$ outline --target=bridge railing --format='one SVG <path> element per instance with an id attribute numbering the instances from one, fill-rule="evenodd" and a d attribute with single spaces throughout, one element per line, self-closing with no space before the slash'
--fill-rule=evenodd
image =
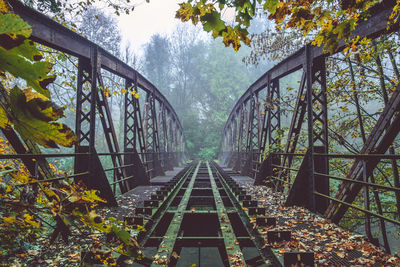
<path id="1" fill-rule="evenodd" d="M 361 148 L 353 155 L 332 154 L 333 151 L 357 150 L 342 137 L 333 132 L 330 124 L 331 114 L 328 118 L 328 106 L 337 113 L 328 103 L 327 79 L 332 79 L 332 70 L 327 68 L 329 62 L 332 66 L 333 55 L 325 54 L 321 48 L 309 44 L 299 50 L 273 67 L 252 84 L 236 103 L 225 125 L 221 149 L 221 163 L 241 173 L 254 178 L 256 184 L 265 184 L 286 194 L 288 205 L 301 205 L 321 214 L 336 223 L 345 223 L 346 215 L 349 208 L 354 209 L 362 214 L 367 236 L 372 240 L 370 228 L 371 217 L 378 219 L 385 248 L 389 250 L 385 223 L 398 226 L 400 210 L 399 173 L 397 161 L 400 157 L 395 152 L 393 145 L 400 130 L 400 89 L 397 83 L 393 84 L 393 89 L 388 91 L 382 111 L 377 109 L 375 125 L 368 136 L 364 136 L 364 140 L 359 139 Z M 369 19 L 360 23 L 355 29 L 353 37 L 374 38 L 389 34 L 399 29 L 398 24 L 388 27 L 388 18 L 392 11 L 393 5 L 387 0 L 373 8 Z M 284 88 L 285 80 L 298 80 L 298 87 L 289 111 L 284 107 L 285 93 Z M 333 164 L 332 159 L 349 159 L 353 160 L 343 165 L 344 177 L 330 170 Z M 391 207 L 382 207 L 383 197 L 387 192 L 391 192 Z M 373 179 L 377 172 L 385 179 L 384 183 L 376 183 Z M 329 145 L 334 134 L 337 138 L 335 147 Z M 347 46 L 342 42 L 339 46 L 338 53 Z M 382 62 L 377 62 L 378 68 L 383 69 Z M 390 158 L 389 166 L 383 161 Z M 397 66 L 393 66 L 393 73 L 396 73 Z M 364 82 L 372 78 L 364 77 Z M 347 64 L 349 60 L 342 61 Z M 361 203 L 356 205 L 354 201 Z"/>
<path id="2" fill-rule="evenodd" d="M 152 83 L 134 69 L 129 66 L 97 45 L 33 9 L 27 7 L 18 1 L 10 0 L 13 11 L 32 26 L 32 33 L 30 38 L 37 43 L 65 54 L 71 55 L 77 63 L 76 105 L 75 124 L 75 132 L 78 138 L 78 143 L 75 147 L 75 153 L 53 154 L 43 153 L 38 146 L 28 140 L 21 139 L 12 128 L 2 130 L 3 134 L 9 142 L 16 154 L 10 155 L 0 155 L 0 159 L 8 159 L 21 160 L 27 167 L 32 177 L 36 177 L 40 180 L 54 181 L 73 178 L 77 181 L 82 180 L 90 188 L 99 190 L 101 195 L 112 205 L 116 205 L 115 198 L 117 194 L 124 193 L 139 185 L 145 185 L 150 183 L 150 178 L 160 175 L 185 161 L 185 140 L 182 127 L 177 115 L 168 101 Z M 117 135 L 113 113 L 105 89 L 104 72 L 111 73 L 125 82 L 123 86 L 126 92 L 123 96 L 123 103 L 121 111 L 123 115 L 123 131 Z M 63 177 L 55 177 L 46 159 L 55 158 L 72 158 L 74 162 L 72 167 L 74 173 Z M 104 147 L 98 152 L 99 126 L 104 137 L 107 152 L 103 153 Z M 7 95 L 1 91 L 0 99 L 3 104 L 7 105 Z M 107 161 L 107 165 L 102 164 Z"/>

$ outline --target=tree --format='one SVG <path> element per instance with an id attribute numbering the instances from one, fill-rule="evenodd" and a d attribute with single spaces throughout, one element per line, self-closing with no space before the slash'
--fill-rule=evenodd
<path id="1" fill-rule="evenodd" d="M 149 43 L 146 44 L 144 48 L 144 54 L 145 52 L 143 67 L 144 72 L 147 77 L 164 95 L 169 96 L 171 92 L 170 90 L 171 80 L 170 71 L 171 73 L 171 60 L 170 45 L 167 37 L 165 37 L 159 34 L 154 34 L 150 39 Z"/>
<path id="2" fill-rule="evenodd" d="M 200 37 L 200 30 L 190 25 L 184 25 L 182 24 L 177 26 L 173 32 L 169 37 L 169 44 L 171 56 L 172 85 L 170 98 L 179 116 L 184 115 L 190 109 L 194 108 L 197 103 L 201 103 L 204 89 L 202 85 L 199 81 L 202 75 L 200 67 L 202 58 L 206 52 L 206 48 L 204 42 Z"/>
<path id="3" fill-rule="evenodd" d="M 80 16 L 78 21 L 76 22 L 78 25 L 78 31 L 86 38 L 92 41 L 114 55 L 120 58 L 121 52 L 121 43 L 122 37 L 115 17 L 108 15 L 98 8 L 91 6 L 89 6 Z"/>
<path id="4" fill-rule="evenodd" d="M 85 11 L 88 7 L 92 7 L 95 3 L 104 5 L 109 8 L 113 9 L 115 14 L 118 15 L 122 13 L 128 14 L 133 11 L 137 3 L 129 0 L 98 0 L 76 1 L 50 0 L 23 0 L 24 3 L 29 6 L 38 10 L 43 13 L 50 13 L 54 14 L 66 12 L 74 16 L 78 15 Z"/>

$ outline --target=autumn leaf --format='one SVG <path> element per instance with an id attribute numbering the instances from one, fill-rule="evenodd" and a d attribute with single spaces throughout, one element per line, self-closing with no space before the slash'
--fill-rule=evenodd
<path id="1" fill-rule="evenodd" d="M 82 196 L 82 200 L 88 201 L 91 202 L 98 201 L 106 203 L 108 201 L 106 201 L 101 198 L 96 194 L 97 190 L 86 190 Z"/>
<path id="2" fill-rule="evenodd" d="M 50 97 L 50 92 L 46 89 L 47 85 L 55 80 L 55 76 L 48 75 L 52 67 L 52 63 L 45 61 L 40 61 L 43 55 L 36 47 L 33 41 L 27 39 L 30 35 L 32 30 L 30 25 L 28 24 L 15 14 L 2 14 L 0 17 L 0 71 L 6 71 L 17 77 L 24 79 L 27 83 L 28 86 L 32 86 L 36 91 L 47 97 Z"/>
<path id="3" fill-rule="evenodd" d="M 264 4 L 264 10 L 266 10 L 272 14 L 275 14 L 279 0 L 266 0 Z"/>
<path id="4" fill-rule="evenodd" d="M 83 214 L 78 211 L 74 210 L 73 213 L 75 216 L 79 217 L 82 222 L 88 226 L 104 233 L 110 233 L 112 230 L 113 225 L 112 227 L 106 223 L 94 210 L 92 210 L 87 214 Z"/>
<path id="5" fill-rule="evenodd" d="M 16 14 L 8 13 L 10 14 L 1 14 L 0 19 L 0 47 L 7 49 L 7 50 L 20 45 L 31 35 L 32 30 L 31 26 L 22 19 Z M 0 3 L 1 9 L 4 10 L 5 8 L 4 3 Z"/>
<path id="6" fill-rule="evenodd" d="M 196 24 L 198 20 L 197 19 L 195 16 L 195 14 L 194 9 L 192 5 L 188 3 L 180 3 L 179 5 L 180 7 L 178 11 L 177 10 L 176 15 L 175 17 L 182 20 L 184 22 L 190 20 L 192 20 L 193 24 Z"/>
<path id="7" fill-rule="evenodd" d="M 201 17 L 202 21 L 204 21 L 203 27 L 207 32 L 212 31 L 220 32 L 221 31 L 224 29 L 225 29 L 225 24 L 223 20 L 221 20 L 220 15 L 221 14 L 215 11 L 211 11 L 213 12 L 208 13 Z"/>
<path id="8" fill-rule="evenodd" d="M 19 171 L 11 173 L 12 176 L 14 180 L 19 182 L 21 184 L 25 184 L 32 181 L 32 179 L 25 173 Z"/>
<path id="9" fill-rule="evenodd" d="M 34 220 L 32 215 L 28 214 L 24 214 L 24 218 L 25 222 L 26 222 L 31 225 L 36 227 L 40 227 L 40 222 L 38 222 Z"/>
<path id="10" fill-rule="evenodd" d="M 178 259 L 180 257 L 177 252 L 173 251 L 171 255 L 171 257 L 176 258 L 174 259 Z"/>
<path id="11" fill-rule="evenodd" d="M 12 216 L 8 217 L 3 217 L 2 219 L 5 223 L 10 224 L 14 224 L 16 222 L 16 218 Z"/>
<path id="12" fill-rule="evenodd" d="M 223 42 L 225 45 L 227 47 L 231 45 L 235 51 L 238 51 L 241 46 L 240 41 L 237 35 L 234 30 L 231 26 L 227 26 L 229 27 L 226 27 L 226 32 L 223 32 L 222 34 L 223 38 Z"/>
<path id="13" fill-rule="evenodd" d="M 60 146 L 70 147 L 77 142 L 77 138 L 74 134 L 72 130 L 62 123 L 51 122 L 58 119 L 63 115 L 62 110 L 49 101 L 44 101 L 39 98 L 35 98 L 29 101 L 27 101 L 25 94 L 18 87 L 14 87 L 10 93 L 10 107 L 13 117 L 13 121 L 15 129 L 23 138 L 34 141 L 43 146 L 49 148 L 57 148 L 59 144 Z"/>
<path id="14" fill-rule="evenodd" d="M 4 129 L 5 128 L 9 125 L 10 125 L 10 122 L 4 109 L 0 106 L 0 127 Z"/>
<path id="15" fill-rule="evenodd" d="M 7 2 L 7 1 L 4 0 L 0 0 L 0 12 L 2 13 L 6 13 L 10 11 L 10 8 Z"/>

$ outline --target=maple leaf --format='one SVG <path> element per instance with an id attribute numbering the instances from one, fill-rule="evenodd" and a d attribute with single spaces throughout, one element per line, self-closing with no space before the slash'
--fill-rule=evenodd
<path id="1" fill-rule="evenodd" d="M 227 30 L 222 33 L 223 38 L 223 42 L 225 45 L 227 47 L 231 45 L 235 51 L 238 51 L 241 46 L 238 36 L 234 30 L 231 26 L 226 27 L 226 29 Z"/>
<path id="2" fill-rule="evenodd" d="M 275 14 L 279 0 L 266 0 L 264 4 L 264 10 L 266 10 L 272 14 Z"/>
<path id="3" fill-rule="evenodd" d="M 203 27 L 207 32 L 212 31 L 220 32 L 221 31 L 224 29 L 225 29 L 225 24 L 223 20 L 221 20 L 220 13 L 216 12 L 217 11 L 213 11 L 209 13 L 208 13 L 201 17 L 201 19 L 203 22 Z"/>
<path id="4" fill-rule="evenodd" d="M 64 124 L 52 122 L 60 118 L 63 114 L 63 109 L 58 108 L 51 101 L 44 101 L 39 98 L 35 98 L 29 101 L 27 101 L 25 94 L 16 86 L 10 91 L 10 109 L 13 116 L 12 120 L 15 129 L 23 138 L 34 141 L 43 146 L 49 148 L 58 148 L 57 144 L 67 147 L 70 147 L 77 142 L 77 138 L 71 129 Z"/>
<path id="5" fill-rule="evenodd" d="M 101 198 L 96 194 L 97 190 L 85 190 L 82 196 L 82 199 L 86 201 L 92 202 L 99 201 L 105 203 L 108 201 L 104 200 Z"/>
<path id="6" fill-rule="evenodd" d="M 195 12 L 194 8 L 191 4 L 187 3 L 180 3 L 179 5 L 180 7 L 176 13 L 175 17 L 179 19 L 184 22 L 190 20 L 192 20 L 193 24 L 196 24 L 198 21 L 197 17 L 195 16 Z"/>

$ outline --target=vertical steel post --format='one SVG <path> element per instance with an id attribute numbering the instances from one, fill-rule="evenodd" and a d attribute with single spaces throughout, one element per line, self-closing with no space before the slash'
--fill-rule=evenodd
<path id="1" fill-rule="evenodd" d="M 124 165 L 134 165 L 125 169 L 126 171 L 126 175 L 130 177 L 134 175 L 134 179 L 128 179 L 129 188 L 133 188 L 142 185 L 149 185 L 149 178 L 146 171 L 145 167 L 137 151 L 137 143 L 141 144 L 140 145 L 140 149 L 142 150 L 142 146 L 144 142 L 143 137 L 141 126 L 140 112 L 140 108 L 138 99 L 134 95 L 134 90 L 137 94 L 137 83 L 130 80 L 126 80 L 125 84 L 127 89 L 125 96 L 124 111 L 125 109 L 124 118 L 124 152 L 129 154 L 124 154 Z"/>
<path id="2" fill-rule="evenodd" d="M 313 57 L 311 54 L 311 49 L 310 45 L 306 45 L 306 59 L 305 70 L 306 74 L 307 94 L 307 99 L 308 131 L 308 142 L 309 146 L 308 151 L 309 153 L 305 156 L 308 157 L 309 165 L 308 165 L 311 170 L 309 179 L 310 183 L 307 185 L 307 189 L 308 189 L 306 193 L 308 198 L 308 202 L 310 206 L 308 207 L 313 213 L 315 210 L 315 198 L 314 191 L 315 187 L 314 182 L 315 182 L 314 167 L 314 149 L 313 144 L 314 146 L 313 131 L 313 107 L 312 98 L 313 70 L 312 66 L 313 62 Z"/>
<path id="3" fill-rule="evenodd" d="M 78 67 L 76 117 L 76 133 L 79 145 L 75 147 L 75 153 L 88 153 L 88 155 L 83 155 L 75 156 L 74 163 L 74 173 L 86 172 L 90 173 L 86 176 L 75 178 L 76 183 L 81 179 L 88 188 L 99 190 L 101 197 L 107 200 L 107 204 L 113 206 L 117 205 L 113 192 L 114 190 L 110 186 L 99 159 L 96 152 L 95 145 L 95 125 L 97 101 L 97 83 L 96 78 L 100 65 L 97 46 L 91 46 L 90 61 L 79 57 Z"/>
<path id="4" fill-rule="evenodd" d="M 327 103 L 326 80 L 326 72 L 325 57 L 321 56 L 312 60 L 313 62 L 312 70 L 313 78 L 312 76 L 314 88 L 312 88 L 312 117 L 313 129 L 312 136 L 313 148 L 318 147 L 321 151 L 320 153 L 328 154 L 328 116 Z M 329 178 L 325 177 L 318 177 L 318 179 L 314 180 L 314 190 L 325 195 L 329 195 Z M 318 159 L 318 165 L 316 165 L 314 156 L 313 171 L 326 174 L 329 174 L 329 159 L 325 157 Z M 316 211 L 322 214 L 325 212 L 329 205 L 329 199 L 319 196 L 315 196 L 315 207 Z M 314 154 L 315 150 L 312 151 Z"/>
<path id="5" fill-rule="evenodd" d="M 244 106 L 243 104 L 238 112 L 239 113 L 240 113 L 239 123 L 238 134 L 237 151 L 238 149 L 237 157 L 234 164 L 233 169 L 233 170 L 238 171 L 240 171 L 241 167 L 242 149 L 243 136 L 244 118 Z"/>
<path id="6" fill-rule="evenodd" d="M 164 175 L 164 172 L 161 166 L 159 159 L 159 140 L 157 122 L 156 106 L 154 94 L 153 92 L 148 92 L 146 97 L 145 120 L 146 129 L 145 134 L 145 138 L 147 151 L 148 160 L 150 157 L 150 160 L 152 167 L 151 177 L 159 176 L 160 175 Z"/>

